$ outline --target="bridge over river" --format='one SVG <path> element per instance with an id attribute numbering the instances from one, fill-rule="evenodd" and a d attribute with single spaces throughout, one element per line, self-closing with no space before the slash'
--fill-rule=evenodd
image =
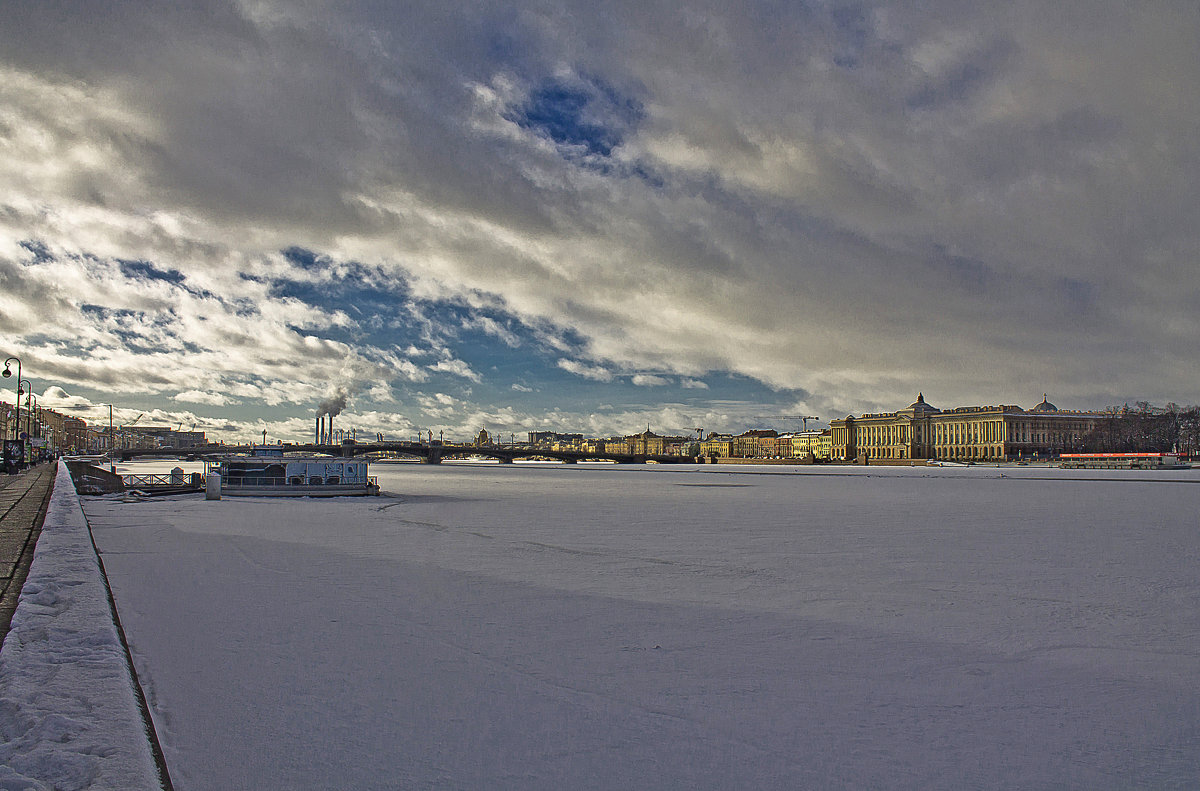
<path id="1" fill-rule="evenodd" d="M 419 459 L 422 463 L 437 464 L 447 459 L 480 457 L 497 459 L 501 463 L 511 463 L 518 459 L 551 459 L 570 464 L 582 461 L 609 461 L 619 463 L 703 463 L 703 458 L 672 455 L 554 450 L 528 445 L 464 445 L 433 442 L 400 441 L 367 443 L 345 442 L 337 444 L 219 445 L 208 445 L 185 449 L 159 448 L 117 449 L 113 454 L 122 461 L 145 457 L 182 457 L 192 459 L 203 459 L 235 454 L 248 454 L 260 449 L 281 450 L 286 453 L 324 454 L 343 457 L 372 456 L 379 458 L 400 455 Z"/>

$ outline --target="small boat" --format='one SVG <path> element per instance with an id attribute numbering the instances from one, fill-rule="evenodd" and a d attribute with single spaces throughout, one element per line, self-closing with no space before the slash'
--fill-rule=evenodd
<path id="1" fill-rule="evenodd" d="M 285 457 L 281 454 L 277 456 L 262 455 L 225 457 L 210 465 L 207 473 L 220 474 L 220 494 L 224 496 L 263 496 L 322 497 L 333 496 L 378 495 L 380 491 L 377 479 L 368 475 L 368 461 L 361 459 L 347 459 L 319 456 Z"/>

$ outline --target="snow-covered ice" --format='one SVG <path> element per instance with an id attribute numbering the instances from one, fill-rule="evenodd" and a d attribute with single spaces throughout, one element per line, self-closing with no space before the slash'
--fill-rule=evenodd
<path id="1" fill-rule="evenodd" d="M 372 465 L 388 497 L 322 500 L 164 498 L 135 503 L 101 497 L 84 502 L 177 788 L 729 789 L 734 788 L 1194 788 L 1200 785 L 1200 472 L 1099 473 L 1031 468 L 792 468 L 545 465 L 378 465 Z"/>

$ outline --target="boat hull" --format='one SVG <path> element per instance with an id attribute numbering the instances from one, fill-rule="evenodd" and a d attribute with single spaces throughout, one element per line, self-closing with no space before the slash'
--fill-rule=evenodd
<path id="1" fill-rule="evenodd" d="M 229 486 L 222 484 L 221 496 L 236 497 L 240 496 L 253 497 L 323 497 L 346 496 L 373 496 L 379 494 L 379 488 L 377 484 L 361 485 L 291 485 L 243 486 Z"/>

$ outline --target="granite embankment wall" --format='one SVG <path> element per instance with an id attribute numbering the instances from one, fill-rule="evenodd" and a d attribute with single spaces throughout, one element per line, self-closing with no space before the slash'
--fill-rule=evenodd
<path id="1" fill-rule="evenodd" d="M 106 582 L 79 499 L 65 464 L 60 463 L 42 531 L 9 631 L 0 650 L 0 788 L 65 789 L 162 789 L 171 783 L 160 771 L 151 736 Z"/>

